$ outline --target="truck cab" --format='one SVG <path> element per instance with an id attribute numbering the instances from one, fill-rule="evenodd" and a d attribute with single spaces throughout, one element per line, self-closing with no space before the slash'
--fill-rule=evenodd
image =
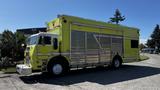
<path id="1" fill-rule="evenodd" d="M 25 58 L 23 66 L 21 63 L 21 65 L 17 65 L 17 71 L 21 74 L 26 74 L 24 75 L 32 73 L 32 70 L 41 70 L 42 68 L 42 64 L 47 63 L 48 57 L 53 54 L 54 51 L 55 53 L 59 51 L 58 48 L 59 48 L 58 35 L 54 34 L 47 33 L 43 32 L 44 33 L 40 33 L 32 35 L 31 36 L 27 38 L 27 43 L 26 41 L 27 46 L 25 52 Z"/>

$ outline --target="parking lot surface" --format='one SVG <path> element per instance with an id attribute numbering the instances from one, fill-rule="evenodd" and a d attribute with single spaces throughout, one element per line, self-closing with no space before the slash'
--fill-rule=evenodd
<path id="1" fill-rule="evenodd" d="M 151 59 L 144 61 L 131 63 L 125 64 L 119 69 L 118 70 L 114 70 L 107 68 L 103 68 L 89 69 L 72 71 L 68 74 L 64 76 L 60 77 L 49 77 L 45 74 L 35 73 L 33 75 L 27 76 L 21 76 L 15 73 L 16 74 L 5 74 L 2 72 L 0 72 L 0 90 L 160 90 L 160 55 L 150 54 L 145 54 Z"/>

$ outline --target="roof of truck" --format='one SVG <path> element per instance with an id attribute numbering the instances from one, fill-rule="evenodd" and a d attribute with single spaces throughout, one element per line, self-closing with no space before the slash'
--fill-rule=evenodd
<path id="1" fill-rule="evenodd" d="M 101 21 L 93 20 L 79 17 L 66 15 L 58 15 L 59 18 L 62 17 L 64 18 L 73 20 L 73 22 L 77 22 L 75 21 L 79 22 L 92 25 L 102 26 L 112 28 L 116 28 L 117 30 L 117 28 L 121 29 L 125 29 L 130 30 L 128 29 L 134 30 L 132 29 L 136 30 L 140 30 L 139 29 L 134 27 L 130 27 L 118 24 L 113 24 Z"/>

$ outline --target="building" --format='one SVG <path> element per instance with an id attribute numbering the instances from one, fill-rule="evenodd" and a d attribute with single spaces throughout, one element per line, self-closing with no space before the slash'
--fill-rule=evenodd
<path id="1" fill-rule="evenodd" d="M 46 28 L 44 27 L 40 27 L 42 28 L 29 28 L 21 29 L 17 29 L 17 32 L 23 33 L 26 37 L 31 36 L 29 35 L 35 34 L 41 32 L 46 32 Z"/>

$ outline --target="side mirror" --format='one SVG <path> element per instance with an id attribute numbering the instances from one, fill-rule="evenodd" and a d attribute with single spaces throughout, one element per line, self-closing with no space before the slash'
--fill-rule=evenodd
<path id="1" fill-rule="evenodd" d="M 58 40 L 59 39 L 55 38 L 53 40 L 53 47 L 55 50 L 58 49 Z"/>

